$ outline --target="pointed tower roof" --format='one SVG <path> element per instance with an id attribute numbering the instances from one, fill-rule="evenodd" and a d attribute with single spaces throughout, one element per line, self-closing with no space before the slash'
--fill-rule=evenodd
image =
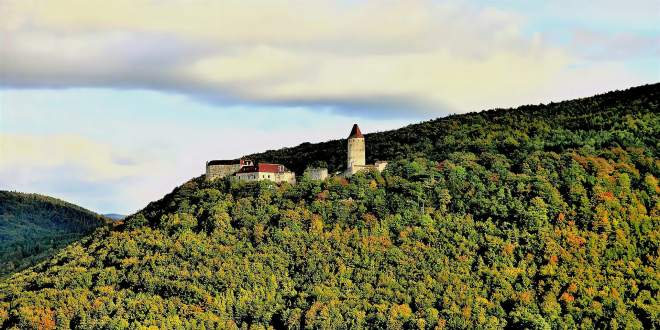
<path id="1" fill-rule="evenodd" d="M 360 129 L 357 124 L 354 124 L 352 128 L 351 132 L 348 138 L 350 139 L 353 138 L 364 138 L 364 137 L 361 132 Z"/>

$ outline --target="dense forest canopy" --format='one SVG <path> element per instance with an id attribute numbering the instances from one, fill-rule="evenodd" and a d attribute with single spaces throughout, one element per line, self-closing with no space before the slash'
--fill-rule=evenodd
<path id="1" fill-rule="evenodd" d="M 207 182 L 199 176 L 117 225 L 101 229 L 51 259 L 0 282 L 0 326 L 7 328 L 31 328 L 126 329 L 156 327 L 171 329 L 250 328 L 341 329 L 372 327 L 401 329 L 464 328 L 655 328 L 660 326 L 660 259 L 660 203 L 659 116 L 660 85 L 655 84 L 573 101 L 453 116 L 367 136 L 367 160 L 392 159 L 384 173 L 364 172 L 347 179 L 335 177 L 320 182 L 303 177 L 297 185 L 222 180 Z M 342 169 L 345 152 L 341 140 L 255 154 L 253 159 L 280 162 L 301 173 L 307 162 L 325 162 L 332 171 Z"/>
<path id="2" fill-rule="evenodd" d="M 0 276 L 7 274 L 33 264 L 37 261 L 50 256 L 60 248 L 84 236 L 105 223 L 104 218 L 90 211 L 69 203 L 54 198 L 36 194 L 28 194 L 5 191 L 0 191 Z"/>

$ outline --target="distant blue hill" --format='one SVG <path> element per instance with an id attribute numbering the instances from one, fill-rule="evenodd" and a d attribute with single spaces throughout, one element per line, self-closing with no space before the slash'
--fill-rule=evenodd
<path id="1" fill-rule="evenodd" d="M 123 215 L 114 213 L 110 213 L 106 214 L 103 214 L 103 216 L 111 219 L 117 221 L 117 220 L 121 220 L 125 218 L 126 216 L 127 215 Z"/>

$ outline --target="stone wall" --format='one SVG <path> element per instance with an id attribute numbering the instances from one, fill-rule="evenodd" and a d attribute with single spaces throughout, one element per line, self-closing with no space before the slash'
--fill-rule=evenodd
<path id="1" fill-rule="evenodd" d="M 310 179 L 317 180 L 325 180 L 328 176 L 328 172 L 327 168 L 308 168 L 305 172 L 305 173 Z"/>
<path id="2" fill-rule="evenodd" d="M 376 161 L 374 165 L 375 165 L 376 169 L 380 172 L 384 171 L 388 163 L 387 161 Z"/>
<path id="3" fill-rule="evenodd" d="M 356 165 L 351 167 L 346 170 L 343 174 L 344 177 L 349 177 L 361 171 L 371 170 L 375 170 L 379 172 L 381 172 L 386 168 L 387 164 L 388 163 L 384 161 L 380 161 L 375 164 L 369 165 Z"/>
<path id="4" fill-rule="evenodd" d="M 207 163 L 206 170 L 206 180 L 213 180 L 226 177 L 234 174 L 239 170 L 241 166 L 237 163 L 238 164 L 222 165 L 208 165 Z"/>

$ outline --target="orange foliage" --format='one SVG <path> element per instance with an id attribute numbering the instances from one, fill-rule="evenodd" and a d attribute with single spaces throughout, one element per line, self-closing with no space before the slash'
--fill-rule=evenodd
<path id="1" fill-rule="evenodd" d="M 575 247 L 580 247 L 586 243 L 586 239 L 578 235 L 568 232 L 566 235 L 567 242 L 572 246 Z"/>
<path id="2" fill-rule="evenodd" d="M 609 191 L 604 191 L 606 192 L 601 192 L 598 196 L 599 199 L 603 201 L 609 202 L 614 200 L 614 195 L 613 193 Z"/>
<path id="3" fill-rule="evenodd" d="M 527 304 L 531 303 L 533 299 L 533 294 L 529 291 L 525 291 L 519 294 L 519 299 L 522 303 Z"/>
<path id="4" fill-rule="evenodd" d="M 49 309 L 39 309 L 35 311 L 35 316 L 38 320 L 37 329 L 42 330 L 56 329 L 56 323 L 54 317 L 54 312 Z"/>
<path id="5" fill-rule="evenodd" d="M 388 236 L 364 236 L 361 241 L 363 246 L 370 252 L 383 251 L 392 246 L 392 244 Z"/>
<path id="6" fill-rule="evenodd" d="M 103 302 L 100 298 L 96 298 L 93 302 L 93 304 L 92 305 L 95 310 L 97 310 L 101 307 L 103 306 Z"/>
<path id="7" fill-rule="evenodd" d="M 317 200 L 326 200 L 329 196 L 329 192 L 328 190 L 324 190 L 316 195 Z"/>
<path id="8" fill-rule="evenodd" d="M 514 245 L 510 243 L 508 243 L 503 246 L 503 251 L 504 255 L 511 256 L 514 250 Z"/>
<path id="9" fill-rule="evenodd" d="M 564 292 L 561 296 L 560 299 L 566 303 L 570 303 L 574 301 L 574 297 L 570 294 L 568 292 Z"/>
<path id="10" fill-rule="evenodd" d="M 464 318 L 469 319 L 471 315 L 471 307 L 469 306 L 464 306 L 462 310 L 462 314 Z"/>
<path id="11" fill-rule="evenodd" d="M 606 159 L 601 157 L 593 156 L 582 156 L 577 154 L 573 154 L 573 159 L 579 163 L 583 168 L 588 169 L 594 169 L 598 174 L 598 176 L 607 176 L 613 172 L 614 168 L 610 162 Z"/>
<path id="12" fill-rule="evenodd" d="M 619 294 L 618 290 L 615 288 L 611 288 L 610 293 L 610 294 L 613 298 L 618 299 L 620 295 Z"/>
<path id="13" fill-rule="evenodd" d="M 412 228 L 408 227 L 407 227 L 399 233 L 399 238 L 403 240 L 407 239 L 412 232 Z"/>

